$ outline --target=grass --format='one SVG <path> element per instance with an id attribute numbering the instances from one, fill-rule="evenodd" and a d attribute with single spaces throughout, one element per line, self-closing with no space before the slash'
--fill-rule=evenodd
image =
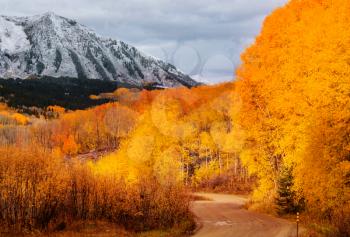
<path id="1" fill-rule="evenodd" d="M 191 230 L 195 228 L 190 226 L 192 223 L 185 222 L 178 226 L 171 229 L 161 230 L 155 230 L 137 233 L 130 231 L 125 230 L 124 228 L 108 222 L 98 221 L 88 221 L 86 222 L 77 222 L 72 224 L 62 231 L 50 232 L 42 232 L 22 233 L 20 234 L 16 233 L 6 234 L 0 232 L 0 236 L 5 237 L 33 237 L 31 236 L 40 237 L 186 237 L 191 235 Z"/>
<path id="2" fill-rule="evenodd" d="M 213 201 L 212 199 L 199 195 L 195 194 L 190 194 L 190 199 L 193 201 Z"/>
<path id="3" fill-rule="evenodd" d="M 146 232 L 140 233 L 135 235 L 135 237 L 182 237 L 189 236 L 189 234 L 183 234 L 183 231 L 179 229 L 177 229 L 173 228 L 175 229 L 165 230 L 157 230 Z"/>

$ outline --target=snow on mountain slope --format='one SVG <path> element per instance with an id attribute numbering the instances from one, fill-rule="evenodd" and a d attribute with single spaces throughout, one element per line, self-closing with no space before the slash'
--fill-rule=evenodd
<path id="1" fill-rule="evenodd" d="M 106 38 L 102 38 L 86 27 L 73 20 L 58 16 L 53 13 L 44 13 L 46 14 L 29 17 L 14 17 L 0 16 L 0 77 L 5 78 L 12 78 L 16 77 L 24 79 L 31 75 L 61 77 L 86 78 L 91 79 L 112 80 L 140 86 L 146 83 L 156 83 L 162 86 L 169 87 L 182 86 L 180 85 L 193 86 L 199 84 L 178 70 L 172 65 L 143 54 L 135 48 L 121 41 Z"/>
<path id="2" fill-rule="evenodd" d="M 14 54 L 23 51 L 29 50 L 30 46 L 30 44 L 24 31 L 22 26 L 19 26 L 12 22 L 8 21 L 3 18 L 0 18 L 0 49 L 7 53 Z"/>

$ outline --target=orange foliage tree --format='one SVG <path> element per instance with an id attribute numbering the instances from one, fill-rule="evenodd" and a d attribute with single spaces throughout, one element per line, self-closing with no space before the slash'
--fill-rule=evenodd
<path id="1" fill-rule="evenodd" d="M 349 148 L 350 124 L 350 68 L 349 64 L 350 44 L 350 0 L 292 0 L 284 7 L 278 9 L 266 18 L 261 33 L 256 39 L 254 44 L 242 54 L 242 64 L 237 71 L 237 91 L 241 104 L 238 111 L 233 118 L 245 136 L 241 157 L 251 172 L 258 175 L 260 184 L 255 193 L 255 200 L 273 202 L 278 190 L 278 178 L 284 168 L 292 169 L 293 183 L 292 188 L 297 194 L 296 198 L 305 197 L 307 209 L 320 217 L 327 216 L 331 222 L 339 217 L 344 222 L 350 219 L 350 188 L 348 178 L 350 174 L 350 152 Z"/>

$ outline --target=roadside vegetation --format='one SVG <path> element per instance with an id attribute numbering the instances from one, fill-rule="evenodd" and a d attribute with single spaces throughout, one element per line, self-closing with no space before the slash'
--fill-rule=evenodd
<path id="1" fill-rule="evenodd" d="M 95 103 L 111 101 L 94 107 L 73 111 L 53 103 L 45 107 L 50 116 L 40 114 L 35 116 L 21 114 L 5 105 L 0 105 L 0 220 L 2 231 L 11 232 L 67 230 L 77 222 L 106 221 L 134 233 L 149 231 L 157 237 L 158 231 L 180 230 L 181 235 L 194 229 L 194 223 L 190 208 L 191 197 L 188 190 L 206 190 L 244 194 L 251 193 L 251 208 L 267 211 L 276 215 L 289 216 L 300 212 L 303 224 L 311 229 L 310 236 L 350 236 L 350 68 L 349 64 L 350 2 L 341 0 L 293 0 L 284 7 L 276 10 L 265 21 L 262 31 L 253 45 L 242 54 L 242 64 L 236 72 L 237 81 L 218 85 L 148 91 L 122 88 L 102 94 L 98 91 L 89 95 L 89 99 Z"/>

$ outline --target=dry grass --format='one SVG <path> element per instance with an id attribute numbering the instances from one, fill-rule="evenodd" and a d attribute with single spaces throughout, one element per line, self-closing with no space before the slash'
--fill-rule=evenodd
<path id="1" fill-rule="evenodd" d="M 98 221 L 88 221 L 84 222 L 76 222 L 72 224 L 63 231 L 51 232 L 47 233 L 43 232 L 23 233 L 14 233 L 10 234 L 0 233 L 0 236 L 5 237 L 30 237 L 34 236 L 39 237 L 181 237 L 190 236 L 191 232 L 186 234 L 186 229 L 188 228 L 185 224 L 180 226 L 175 227 L 171 229 L 159 230 L 155 230 L 137 233 L 135 232 L 125 230 L 124 228 L 108 222 Z"/>
<path id="2" fill-rule="evenodd" d="M 189 196 L 190 200 L 195 201 L 213 201 L 213 200 L 207 197 L 202 196 L 197 194 L 190 194 Z"/>
<path id="3" fill-rule="evenodd" d="M 2 233 L 1 236 L 8 237 L 13 237 L 17 236 L 28 237 L 33 236 L 44 237 L 48 236 L 53 237 L 107 237 L 111 236 L 126 237 L 132 237 L 136 236 L 127 231 L 123 228 L 119 226 L 106 222 L 98 221 L 90 222 L 77 222 L 68 227 L 63 231 L 51 232 L 45 233 L 47 232 L 39 232 L 15 234 L 6 234 Z"/>

